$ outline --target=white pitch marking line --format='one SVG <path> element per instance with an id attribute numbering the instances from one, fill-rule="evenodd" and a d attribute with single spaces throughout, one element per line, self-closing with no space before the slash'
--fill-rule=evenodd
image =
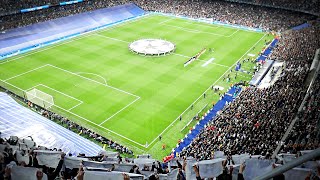
<path id="1" fill-rule="evenodd" d="M 199 21 L 188 21 L 184 23 L 188 24 L 192 24 L 196 26 L 200 26 L 207 27 L 214 29 L 214 30 L 220 28 L 220 26 L 216 26 L 213 24 L 207 23 L 209 22 Z"/>
<path id="2" fill-rule="evenodd" d="M 112 133 L 131 142 L 140 146 L 144 148 L 145 148 L 145 145 L 143 145 L 122 135 L 115 132 L 98 124 L 79 115 L 70 111 L 71 110 L 67 110 L 55 104 L 52 106 L 54 106 L 71 114 L 86 121 L 91 123 Z M 26 91 L 10 83 L 6 82 L 2 80 L 0 80 L 1 81 L 2 81 L 7 84 L 11 85 L 11 86 L 16 88 L 24 92 Z"/>
<path id="3" fill-rule="evenodd" d="M 94 73 L 86 72 L 76 72 L 76 74 L 89 74 L 94 75 L 101 78 L 101 80 L 102 78 L 104 82 L 107 86 L 107 80 L 103 77 L 100 75 Z"/>
<path id="4" fill-rule="evenodd" d="M 159 24 L 163 24 L 176 18 L 171 18 L 169 19 L 168 19 L 158 23 Z"/>
<path id="5" fill-rule="evenodd" d="M 117 90 L 126 94 L 127 94 L 131 95 L 135 97 L 139 97 L 140 99 L 140 96 L 138 96 L 129 92 L 125 91 L 115 87 L 105 84 L 102 83 L 92 79 L 85 77 L 70 71 L 64 69 L 50 64 L 47 64 L 50 66 L 58 69 L 63 71 L 77 76 L 90 81 L 97 83 L 110 88 Z"/>
<path id="6" fill-rule="evenodd" d="M 213 35 L 225 37 L 230 37 L 225 35 L 220 34 L 207 32 L 201 31 L 194 29 L 187 28 L 173 25 L 163 24 L 166 26 L 177 28 L 187 32 L 194 33 L 198 33 L 198 34 L 200 33 Z"/>
<path id="7" fill-rule="evenodd" d="M 80 75 L 64 69 L 57 67 L 53 65 L 49 64 L 51 66 L 61 70 L 72 74 L 83 78 L 87 80 L 92 81 L 94 82 L 102 85 L 119 91 L 133 96 L 137 98 L 136 99 L 124 107 L 108 118 L 98 125 L 102 125 L 102 124 L 110 119 L 128 107 L 135 102 L 140 99 L 140 96 L 135 95 L 126 91 L 116 88 L 112 86 L 107 85 L 102 83 Z"/>
<path id="8" fill-rule="evenodd" d="M 224 74 L 223 74 L 211 85 L 192 103 L 173 121 L 154 139 L 150 144 L 148 144 L 147 148 L 156 141 L 159 137 L 161 135 L 178 120 L 181 115 L 185 113 L 188 109 L 190 109 L 191 106 L 201 98 L 202 98 L 204 93 L 205 93 L 210 89 L 212 85 L 214 85 L 228 72 L 229 72 L 230 69 L 234 67 L 233 66 L 237 64 L 248 52 L 266 36 L 266 34 L 263 35 L 265 36 L 263 36 L 251 47 L 231 66 L 230 67 L 229 69 L 224 72 Z"/>
<path id="9" fill-rule="evenodd" d="M 11 79 L 14 79 L 15 78 L 23 75 L 29 73 L 38 69 L 40 69 L 46 66 L 48 66 L 48 64 L 44 65 L 38 67 L 25 72 L 11 77 L 4 80 L 2 81 L 6 81 L 5 82 Z"/>
<path id="10" fill-rule="evenodd" d="M 208 61 L 199 59 L 195 60 L 198 61 L 204 62 L 209 64 L 213 64 L 219 66 L 228 68 L 230 67 L 222 64 L 216 63 L 215 63 L 209 60 Z"/>
<path id="11" fill-rule="evenodd" d="M 106 122 L 115 116 L 122 111 L 128 107 L 132 104 L 136 102 L 136 101 L 140 99 L 140 97 L 136 98 L 135 100 L 128 104 L 124 107 L 115 113 L 111 116 L 109 117 L 99 124 L 100 125 L 104 124 Z"/>
<path id="12" fill-rule="evenodd" d="M 63 94 L 63 95 L 75 100 L 78 101 L 78 104 L 77 104 L 72 107 L 68 109 L 69 111 L 77 107 L 82 104 L 83 104 L 83 101 L 80 100 L 76 98 L 66 94 L 62 92 L 50 87 L 43 84 L 39 84 L 31 88 L 28 89 L 30 89 L 37 88 L 35 87 L 41 86 L 45 87 L 61 94 Z"/>
<path id="13" fill-rule="evenodd" d="M 238 30 L 227 36 L 225 37 L 230 37 L 237 33 L 239 30 L 238 28 Z"/>
<path id="14" fill-rule="evenodd" d="M 75 108 L 84 103 L 81 102 L 76 105 L 68 109 L 70 111 Z"/>
<path id="15" fill-rule="evenodd" d="M 129 43 L 130 43 L 130 42 L 123 40 L 115 38 L 110 37 L 100 34 L 95 33 L 94 35 L 95 35 L 109 39 L 122 42 Z"/>
<path id="16" fill-rule="evenodd" d="M 72 72 L 55 66 L 50 64 L 45 64 L 47 65 L 58 69 L 69 73 L 83 78 L 87 80 L 92 81 L 96 83 L 100 84 L 104 86 L 109 87 L 111 88 L 119 91 L 133 96 L 137 98 L 136 99 L 127 105 L 123 108 L 118 111 L 110 117 L 105 120 L 100 124 L 98 125 L 100 126 L 105 122 L 107 121 L 122 111 L 129 106 L 141 98 L 138 96 L 125 91 L 106 84 L 104 84 L 100 82 L 93 80 Z M 26 91 L 21 89 L 9 83 L 8 84 L 12 85 L 12 86 L 22 90 L 24 92 Z M 75 108 L 75 106 L 73 107 L 68 110 L 65 111 L 69 112 L 71 109 Z M 64 110 L 66 109 L 62 108 L 60 108 Z M 56 105 L 54 104 L 54 106 L 58 106 Z M 79 103 L 78 105 L 80 105 Z"/>
<path id="17" fill-rule="evenodd" d="M 213 62 L 215 58 L 212 58 L 206 61 L 203 61 L 206 63 L 202 64 L 202 67 L 204 67 Z M 202 60 L 201 59 L 201 61 L 202 61 Z"/>
<path id="18" fill-rule="evenodd" d="M 60 91 L 55 89 L 43 84 L 39 84 L 36 86 L 42 86 L 57 92 L 66 96 L 77 101 L 81 103 L 82 103 L 84 102 L 74 97 L 64 93 Z"/>
<path id="19" fill-rule="evenodd" d="M 187 58 L 191 58 L 192 57 L 181 54 L 175 53 L 171 53 L 171 54 L 183 57 Z"/>
<path id="20" fill-rule="evenodd" d="M 192 57 L 181 54 L 175 53 L 171 53 L 171 54 L 183 57 L 187 58 L 191 58 Z M 209 63 L 212 64 L 213 64 L 224 67 L 228 67 L 229 69 L 229 66 L 224 65 L 212 62 Z M 198 61 L 200 61 L 207 62 L 207 61 L 199 59 L 195 60 Z"/>

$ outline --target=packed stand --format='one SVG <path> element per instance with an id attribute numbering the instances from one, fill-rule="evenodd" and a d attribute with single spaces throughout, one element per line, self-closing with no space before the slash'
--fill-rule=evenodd
<path id="1" fill-rule="evenodd" d="M 304 97 L 305 89 L 302 85 L 308 75 L 309 65 L 306 61 L 293 61 L 287 63 L 278 80 L 273 86 L 264 89 L 260 89 L 253 87 L 249 87 L 243 90 L 237 99 L 229 105 L 212 121 L 207 126 L 184 151 L 180 155 L 187 156 L 191 156 L 198 159 L 203 160 L 212 158 L 212 152 L 219 150 L 232 154 L 248 153 L 254 155 L 271 156 L 277 145 L 277 141 L 281 140 L 282 136 L 293 119 L 301 102 Z"/>
<path id="2" fill-rule="evenodd" d="M 1 14 L 3 14 L 14 11 L 20 11 L 21 9 L 25 9 L 40 6 L 54 4 L 56 4 L 60 2 L 60 0 L 52 0 L 42 1 L 26 0 L 22 0 L 18 1 L 14 0 L 1 0 L 0 13 Z"/>
<path id="3" fill-rule="evenodd" d="M 310 150 L 315 149 L 320 147 L 320 75 L 318 74 L 316 79 L 313 85 L 308 94 L 307 99 L 302 112 L 298 115 L 299 117 L 298 121 L 295 124 L 284 144 L 281 151 L 285 153 L 296 153 L 302 150 Z"/>
<path id="4" fill-rule="evenodd" d="M 133 2 L 145 10 L 162 12 L 167 13 L 172 13 L 197 18 L 211 18 L 214 20 L 226 23 L 242 25 L 254 28 L 259 28 L 267 30 L 284 30 L 303 23 L 315 17 L 313 16 L 295 12 L 257 6 L 239 3 L 232 3 L 224 1 L 211 1 L 211 2 L 199 0 L 189 0 L 179 1 L 175 0 L 170 2 L 162 0 L 158 1 L 152 1 L 146 0 L 140 1 L 134 0 Z M 127 0 L 117 1 L 97 0 L 95 1 L 85 1 L 81 3 L 63 6 L 56 6 L 41 10 L 27 13 L 21 13 L 13 15 L 1 17 L 0 21 L 2 21 L 0 29 L 1 31 L 13 28 L 24 26 L 35 23 L 49 20 L 93 10 L 128 3 L 131 1 Z"/>
<path id="5" fill-rule="evenodd" d="M 126 0 L 115 1 L 117 0 L 97 0 L 95 1 L 85 1 L 80 3 L 62 6 L 56 6 L 45 9 L 30 12 L 26 13 L 20 13 L 12 15 L 0 17 L 0 31 L 3 31 L 9 29 L 25 26 L 36 23 L 50 20 L 58 18 L 77 14 L 102 8 L 111 7 L 118 5 L 120 5 L 130 2 Z"/>
<path id="6" fill-rule="evenodd" d="M 295 60 L 305 60 L 312 61 L 315 53 L 316 49 L 320 47 L 320 28 L 319 24 L 315 24 L 312 26 L 298 31 L 294 30 L 291 30 L 283 33 L 280 37 L 279 42 L 274 49 L 269 59 L 276 60 L 286 61 Z"/>
<path id="7" fill-rule="evenodd" d="M 289 9 L 294 10 L 304 11 L 312 13 L 316 13 L 319 14 L 320 10 L 320 1 L 318 0 L 236 0 L 239 2 L 245 2 L 258 4 L 263 5 L 271 6 Z"/>
<path id="8" fill-rule="evenodd" d="M 149 155 L 141 155 L 136 158 L 132 159 L 121 157 L 119 153 L 102 151 L 96 155 L 90 156 L 83 154 L 77 156 L 73 156 L 64 153 L 59 149 L 49 149 L 43 146 L 37 145 L 32 138 L 22 139 L 12 135 L 9 139 L 4 139 L 0 138 L 0 180 L 21 179 L 36 180 L 49 179 L 47 180 L 62 179 L 91 180 L 91 179 L 100 180 L 120 180 L 139 179 L 158 180 L 162 179 L 193 180 L 200 180 L 205 178 L 228 179 L 236 179 L 240 180 L 253 178 L 270 171 L 278 166 L 282 166 L 274 160 L 270 160 L 262 156 L 251 156 L 247 154 L 243 154 L 234 156 L 228 155 L 224 155 L 223 152 L 215 152 L 215 159 L 208 161 L 198 161 L 193 158 L 178 158 L 172 159 L 166 163 L 162 163 L 154 159 Z M 319 163 L 312 166 L 309 165 L 316 162 L 315 161 L 310 161 L 307 170 L 318 170 L 315 175 L 320 175 Z M 305 174 L 306 170 L 300 170 L 297 171 L 303 179 L 311 175 Z M 290 172 L 281 175 L 290 179 Z"/>
<path id="9" fill-rule="evenodd" d="M 153 11 L 157 11 L 165 13 L 170 13 L 187 16 L 195 18 L 213 18 L 213 20 L 220 21 L 226 23 L 242 25 L 254 28 L 259 28 L 267 30 L 285 30 L 289 28 L 303 23 L 308 20 L 313 18 L 312 16 L 295 12 L 271 8 L 257 6 L 239 3 L 232 3 L 224 1 L 213 1 L 191 0 L 178 1 L 174 0 L 169 2 L 164 0 L 155 1 L 144 0 L 135 2 L 141 7 L 146 10 Z"/>

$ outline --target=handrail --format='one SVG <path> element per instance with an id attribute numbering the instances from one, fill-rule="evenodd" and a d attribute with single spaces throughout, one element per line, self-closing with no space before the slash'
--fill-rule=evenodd
<path id="1" fill-rule="evenodd" d="M 272 171 L 265 174 L 254 179 L 257 180 L 269 180 L 269 179 L 274 177 L 287 171 L 297 166 L 306 162 L 314 159 L 320 157 L 320 148 L 317 149 L 309 153 L 299 157 L 298 158 L 293 160 L 289 162 L 284 165 L 278 167 L 273 170 Z"/>

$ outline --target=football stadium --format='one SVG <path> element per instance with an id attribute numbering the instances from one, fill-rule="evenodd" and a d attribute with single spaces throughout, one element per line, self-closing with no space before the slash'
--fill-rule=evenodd
<path id="1" fill-rule="evenodd" d="M 222 180 L 233 179 L 245 180 L 258 179 L 320 179 L 320 49 L 320 0 L 305 1 L 207 0 L 137 1 L 119 0 L 78 0 L 66 1 L 58 0 L 38 1 L 24 0 L 18 1 L 2 0 L 0 10 L 0 166 L 1 179 L 35 180 L 44 179 L 110 180 L 135 179 L 185 180 L 212 179 Z"/>

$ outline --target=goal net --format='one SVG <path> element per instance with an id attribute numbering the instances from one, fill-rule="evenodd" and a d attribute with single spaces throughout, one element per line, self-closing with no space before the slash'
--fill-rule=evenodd
<path id="1" fill-rule="evenodd" d="M 35 88 L 34 89 L 27 91 L 26 92 L 26 96 L 27 100 L 31 101 L 33 103 L 45 108 L 49 108 L 54 105 L 54 103 L 53 96 L 50 95 L 46 93 Z"/>

